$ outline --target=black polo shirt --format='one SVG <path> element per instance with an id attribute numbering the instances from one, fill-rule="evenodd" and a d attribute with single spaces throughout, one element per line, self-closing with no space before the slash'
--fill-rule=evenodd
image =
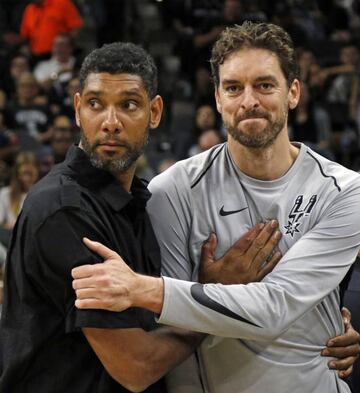
<path id="1" fill-rule="evenodd" d="M 1 370 L 0 393 L 77 393 L 86 392 L 107 393 L 128 391 L 114 381 L 105 370 L 80 330 L 84 327 L 109 328 L 142 328 L 146 330 L 154 328 L 154 319 L 152 313 L 138 308 L 132 308 L 120 313 L 97 310 L 78 310 L 74 307 L 75 295 L 72 285 L 71 269 L 76 266 L 100 261 L 99 257 L 91 253 L 81 242 L 84 236 L 101 242 L 118 252 L 135 271 L 152 275 L 160 275 L 160 254 L 158 245 L 145 209 L 150 193 L 138 178 L 134 179 L 130 194 L 107 172 L 94 168 L 83 151 L 74 146 L 70 150 L 64 163 L 58 165 L 44 178 L 34 186 L 27 198 L 15 228 L 9 251 L 5 280 L 5 294 L 0 333 L 0 364 Z M 161 382 L 149 388 L 146 392 L 165 392 Z"/>

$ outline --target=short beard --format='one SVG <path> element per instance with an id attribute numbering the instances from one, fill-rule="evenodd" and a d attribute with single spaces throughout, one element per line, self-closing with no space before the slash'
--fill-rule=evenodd
<path id="1" fill-rule="evenodd" d="M 269 125 L 263 129 L 261 133 L 256 133 L 250 134 L 246 133 L 232 125 L 225 123 L 224 124 L 227 131 L 232 137 L 235 140 L 245 147 L 253 149 L 267 148 L 273 144 L 285 125 L 287 120 L 287 106 L 283 112 L 281 118 L 277 119 L 277 121 L 271 122 L 270 118 L 265 114 L 252 111 L 244 115 L 239 119 L 236 119 L 236 125 L 242 120 L 252 118 L 261 117 L 265 118 L 269 121 Z"/>
<path id="2" fill-rule="evenodd" d="M 83 130 L 81 130 L 81 146 L 82 148 L 89 158 L 92 165 L 96 168 L 110 172 L 114 175 L 128 171 L 133 166 L 134 166 L 137 160 L 143 153 L 148 143 L 149 134 L 149 130 L 147 127 L 143 139 L 135 144 L 131 145 L 113 136 L 98 140 L 91 144 L 84 134 Z M 105 158 L 97 153 L 96 149 L 99 144 L 107 141 L 108 140 L 115 142 L 119 142 L 126 150 L 124 154 L 119 158 L 111 159 L 111 153 L 108 154 L 109 158 Z"/>

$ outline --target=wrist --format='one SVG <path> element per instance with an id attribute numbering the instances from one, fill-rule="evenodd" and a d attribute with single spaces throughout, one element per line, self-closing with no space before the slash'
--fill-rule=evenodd
<path id="1" fill-rule="evenodd" d="M 162 310 L 163 305 L 164 293 L 164 283 L 162 278 L 141 275 L 137 275 L 136 286 L 133 291 L 132 298 L 132 306 L 137 307 L 145 308 L 155 313 L 160 314 Z"/>

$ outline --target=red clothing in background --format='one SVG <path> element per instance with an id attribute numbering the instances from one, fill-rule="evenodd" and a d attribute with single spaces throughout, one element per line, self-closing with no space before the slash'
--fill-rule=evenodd
<path id="1" fill-rule="evenodd" d="M 74 29 L 81 27 L 83 25 L 83 21 L 77 9 L 70 0 L 45 0 L 42 6 L 35 4 L 29 4 L 25 9 L 22 20 L 20 32 L 21 36 L 29 41 L 31 52 L 35 55 L 41 55 L 51 52 L 54 38 L 60 33 L 69 33 Z"/>

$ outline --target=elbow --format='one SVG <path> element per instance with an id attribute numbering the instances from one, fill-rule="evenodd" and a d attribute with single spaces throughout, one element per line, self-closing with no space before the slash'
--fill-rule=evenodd
<path id="1" fill-rule="evenodd" d="M 123 376 L 119 377 L 112 375 L 112 376 L 118 383 L 131 392 L 135 393 L 142 392 L 148 388 L 152 383 L 153 382 L 147 383 L 144 381 L 143 377 L 139 378 L 134 378 L 128 377 L 128 376 L 124 378 Z"/>
<path id="2" fill-rule="evenodd" d="M 285 332 L 291 325 L 292 324 L 285 323 L 281 323 L 281 321 L 279 322 L 274 324 L 270 326 L 266 326 L 262 329 L 262 333 L 257 330 L 257 333 L 254 334 L 258 337 L 262 337 L 264 340 L 269 341 L 273 341 L 275 340 Z"/>
<path id="3" fill-rule="evenodd" d="M 285 329 L 277 329 L 271 328 L 273 329 L 265 329 L 267 330 L 262 333 L 264 334 L 256 335 L 257 339 L 259 339 L 259 337 L 262 337 L 263 340 L 268 341 L 273 341 L 277 339 L 282 333 Z"/>
<path id="4" fill-rule="evenodd" d="M 151 364 L 145 364 L 145 362 L 137 362 L 131 365 L 131 370 L 108 370 L 109 374 L 121 385 L 131 392 L 135 393 L 142 392 L 148 388 L 151 385 L 160 379 L 162 375 L 159 375 L 152 369 Z"/>
<path id="5" fill-rule="evenodd" d="M 121 383 L 121 385 L 129 391 L 133 393 L 139 393 L 145 391 L 148 386 L 143 385 L 135 384 L 132 383 L 128 384 Z"/>

